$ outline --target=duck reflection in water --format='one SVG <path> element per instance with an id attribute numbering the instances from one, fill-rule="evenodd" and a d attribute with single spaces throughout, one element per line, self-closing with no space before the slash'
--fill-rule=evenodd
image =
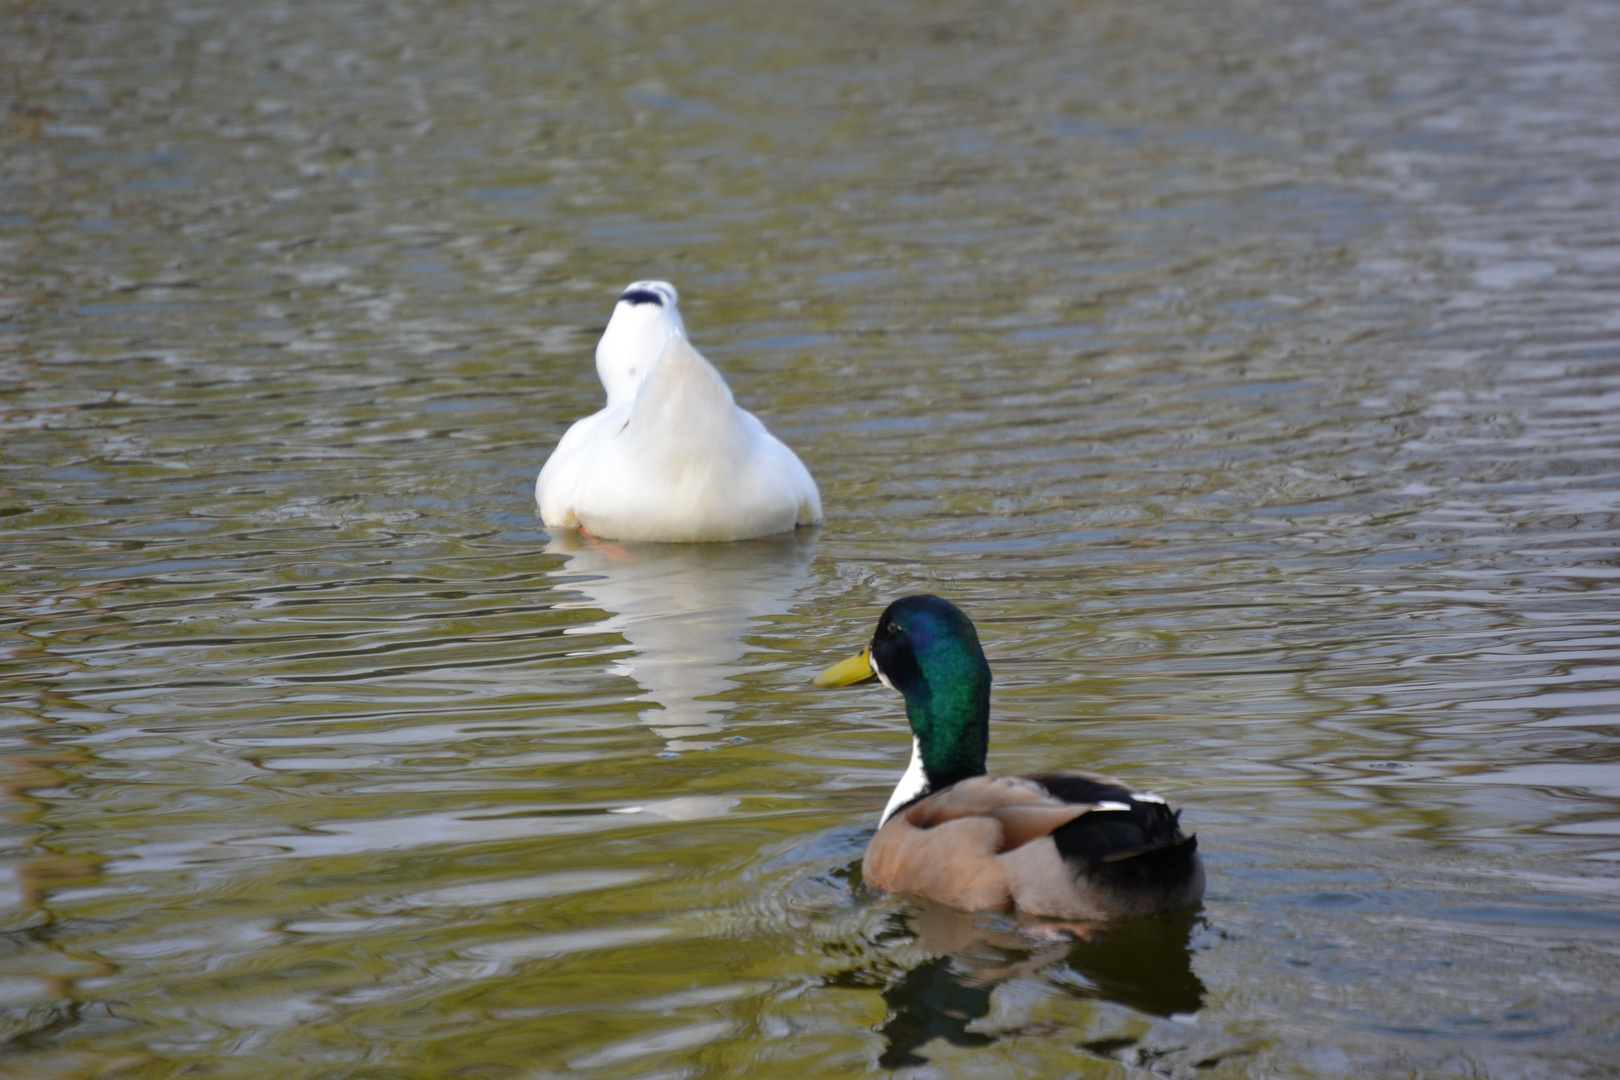
<path id="1" fill-rule="evenodd" d="M 633 699 L 655 705 L 641 716 L 666 743 L 664 755 L 711 748 L 721 743 L 724 716 L 733 703 L 715 698 L 736 688 L 725 669 L 749 651 L 744 637 L 761 617 L 788 613 L 796 595 L 807 585 L 816 534 L 806 530 L 753 540 L 695 545 L 620 543 L 594 539 L 572 530 L 557 530 L 545 550 L 566 556 L 566 564 L 554 573 L 562 588 L 579 593 L 584 600 L 562 603 L 559 607 L 605 610 L 607 618 L 568 630 L 568 634 L 618 634 L 634 651 L 610 669 L 635 681 L 645 693 Z"/>
<path id="2" fill-rule="evenodd" d="M 1198 916 L 1183 913 L 1085 926 L 1016 922 L 1010 918 L 965 912 L 914 899 L 906 912 L 894 914 L 878 946 L 909 942 L 911 950 L 927 954 L 927 960 L 897 972 L 891 960 L 859 967 L 830 978 L 829 984 L 848 988 L 877 986 L 890 1011 L 876 1031 L 886 1043 L 878 1063 L 885 1068 L 903 1068 L 927 1063 L 918 1051 L 936 1038 L 963 1047 L 988 1046 L 1003 1034 L 970 1029 L 990 1013 L 995 989 L 1014 980 L 1031 979 L 1064 994 L 1113 1002 L 1159 1017 L 1194 1013 L 1202 1006 L 1205 988 L 1192 969 L 1189 942 Z"/>

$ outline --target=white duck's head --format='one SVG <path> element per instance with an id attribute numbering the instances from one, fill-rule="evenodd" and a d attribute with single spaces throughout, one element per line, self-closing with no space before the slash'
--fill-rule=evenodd
<path id="1" fill-rule="evenodd" d="M 630 284 L 620 298 L 596 350 L 596 367 L 611 407 L 631 401 L 671 336 L 685 339 L 686 331 L 678 307 L 678 292 L 672 285 L 663 281 L 639 281 Z"/>

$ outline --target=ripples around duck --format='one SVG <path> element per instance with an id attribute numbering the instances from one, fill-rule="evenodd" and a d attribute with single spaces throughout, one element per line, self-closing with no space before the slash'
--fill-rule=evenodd
<path id="1" fill-rule="evenodd" d="M 166 0 L 86 10 L 47 0 L 0 10 L 0 821 L 0 1071 L 26 1077 L 223 1075 L 622 1077 L 917 1075 L 1608 1075 L 1616 1058 L 1620 464 L 1612 88 L 1620 31 L 1609 6 L 1102 3 L 639 6 Z M 861 640 L 887 600 L 915 590 L 947 594 L 974 617 L 996 673 L 991 767 L 1005 773 L 1074 765 L 1122 775 L 1169 796 L 1201 839 L 1211 885 L 1196 918 L 1055 931 L 875 895 L 860 884 L 859 855 L 910 748 L 898 700 L 878 689 L 818 695 L 808 678 Z M 564 428 L 600 401 L 589 354 L 620 286 L 650 276 L 678 283 L 694 341 L 819 478 L 829 522 L 804 536 L 700 549 L 660 549 L 547 535 L 531 511 L 533 477 Z"/>

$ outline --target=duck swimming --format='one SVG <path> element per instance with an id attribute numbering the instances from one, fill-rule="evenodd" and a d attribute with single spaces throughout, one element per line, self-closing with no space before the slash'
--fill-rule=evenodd
<path id="1" fill-rule="evenodd" d="M 1195 838 L 1180 831 L 1179 818 L 1159 796 L 1136 791 L 1109 776 L 1067 770 L 1013 778 L 986 775 L 991 673 L 972 623 L 957 606 L 930 594 L 896 600 L 883 612 L 867 650 L 817 676 L 817 686 L 843 686 L 876 678 L 903 695 L 914 740 L 910 764 L 890 799 L 865 854 L 862 877 L 874 888 L 918 895 L 952 907 L 974 910 L 1012 905 L 1025 913 L 1075 919 L 1103 919 L 1145 915 L 1196 907 L 1202 899 L 1205 877 Z"/>
<path id="2" fill-rule="evenodd" d="M 541 470 L 534 490 L 543 521 L 550 528 L 577 528 L 605 540 L 677 542 L 731 541 L 775 534 L 823 521 L 818 488 L 800 459 L 752 414 L 738 407 L 722 375 L 688 342 L 675 288 L 665 281 L 642 281 L 631 284 L 619 299 L 596 351 L 596 369 L 608 397 L 604 409 L 571 425 Z"/>

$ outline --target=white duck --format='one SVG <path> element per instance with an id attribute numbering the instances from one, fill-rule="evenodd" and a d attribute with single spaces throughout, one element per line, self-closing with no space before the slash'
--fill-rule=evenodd
<path id="1" fill-rule="evenodd" d="M 779 533 L 823 521 L 818 488 L 801 460 L 753 415 L 737 406 L 723 377 L 687 340 L 674 286 L 662 281 L 633 282 L 621 296 L 596 351 L 596 369 L 608 396 L 604 409 L 571 425 L 542 469 L 536 482 L 536 500 L 546 526 L 576 528 L 607 540 L 679 542 L 731 541 Z"/>

